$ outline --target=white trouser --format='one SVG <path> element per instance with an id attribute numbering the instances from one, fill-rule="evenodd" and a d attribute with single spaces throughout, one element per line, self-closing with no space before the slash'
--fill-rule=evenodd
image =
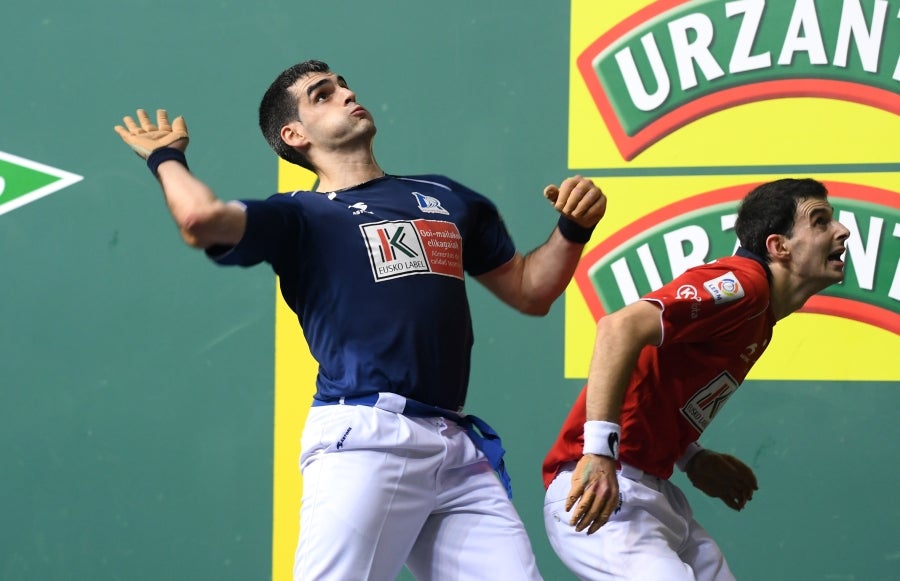
<path id="1" fill-rule="evenodd" d="M 492 468 L 461 427 L 445 418 L 414 418 L 372 407 L 351 405 L 312 407 L 304 428 L 300 466 L 304 477 L 299 539 L 294 568 L 294 580 L 394 581 L 405 563 L 418 580 L 541 580 L 524 526 Z"/>
<path id="2" fill-rule="evenodd" d="M 570 463 L 560 472 L 549 487 L 545 496 L 544 515 L 546 529 L 551 545 L 564 564 L 583 580 L 698 581 L 730 581 L 734 579 L 717 544 L 693 517 L 691 508 L 683 493 L 670 481 L 654 477 L 627 465 L 618 473 L 621 507 L 597 532 L 589 536 L 583 531 L 578 533 L 570 523 L 571 513 L 565 511 L 565 501 L 571 487 L 572 473 L 575 463 Z"/>

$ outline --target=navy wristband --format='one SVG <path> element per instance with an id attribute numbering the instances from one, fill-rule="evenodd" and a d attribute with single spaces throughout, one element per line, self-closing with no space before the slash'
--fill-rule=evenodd
<path id="1" fill-rule="evenodd" d="M 164 147 L 153 150 L 146 160 L 148 167 L 154 176 L 158 177 L 158 168 L 161 163 L 172 160 L 177 161 L 187 168 L 188 166 L 184 152 L 175 148 L 169 147 Z"/>
<path id="2" fill-rule="evenodd" d="M 582 244 L 587 243 L 590 239 L 595 227 L 586 228 L 581 226 L 564 216 L 560 216 L 557 225 L 563 237 L 570 242 Z"/>

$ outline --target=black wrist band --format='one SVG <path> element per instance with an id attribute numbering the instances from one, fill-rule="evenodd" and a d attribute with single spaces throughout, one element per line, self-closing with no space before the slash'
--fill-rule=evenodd
<path id="1" fill-rule="evenodd" d="M 146 160 L 148 167 L 154 176 L 158 177 L 158 168 L 161 163 L 172 160 L 177 161 L 187 168 L 188 166 L 184 152 L 178 149 L 170 147 L 164 147 L 153 150 Z"/>
<path id="2" fill-rule="evenodd" d="M 581 226 L 564 216 L 560 216 L 558 223 L 558 227 L 563 237 L 570 242 L 582 244 L 587 243 L 590 239 L 595 227 L 586 228 Z"/>

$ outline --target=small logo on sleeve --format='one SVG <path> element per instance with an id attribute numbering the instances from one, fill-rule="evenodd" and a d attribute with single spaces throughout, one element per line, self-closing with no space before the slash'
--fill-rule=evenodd
<path id="1" fill-rule="evenodd" d="M 710 294 L 713 297 L 715 304 L 725 303 L 739 299 L 745 296 L 744 291 L 742 286 L 733 272 L 729 272 L 714 279 L 705 282 L 703 286 Z"/>
<path id="2" fill-rule="evenodd" d="M 679 299 L 700 301 L 698 290 L 692 285 L 686 284 L 679 287 L 676 292 L 676 297 Z"/>

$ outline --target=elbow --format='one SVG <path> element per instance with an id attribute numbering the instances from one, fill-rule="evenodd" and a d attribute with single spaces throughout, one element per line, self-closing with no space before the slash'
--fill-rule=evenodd
<path id="1" fill-rule="evenodd" d="M 214 212 L 200 212 L 188 213 L 178 221 L 178 225 L 180 233 L 185 243 L 191 247 L 203 249 L 213 245 L 215 241 L 211 239 L 210 234 L 213 230 L 214 218 Z"/>
<path id="2" fill-rule="evenodd" d="M 552 306 L 552 301 L 542 301 L 532 300 L 530 301 L 522 301 L 517 307 L 518 311 L 526 315 L 537 317 L 543 317 L 549 314 Z"/>

